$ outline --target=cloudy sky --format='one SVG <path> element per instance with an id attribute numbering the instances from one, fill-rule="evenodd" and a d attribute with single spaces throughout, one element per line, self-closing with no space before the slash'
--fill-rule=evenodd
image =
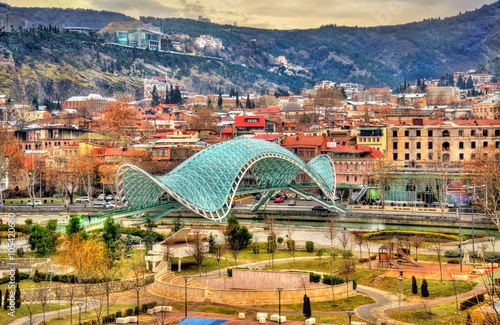
<path id="1" fill-rule="evenodd" d="M 196 18 L 200 15 L 211 19 L 215 23 L 264 28 L 288 29 L 301 28 L 315 28 L 322 25 L 331 24 L 354 26 L 369 26 L 398 24 L 432 18 L 451 16 L 495 2 L 494 0 L 358 0 L 287 0 L 283 1 L 257 0 L 85 0 L 1 0 L 13 6 L 79 8 L 115 11 L 134 17 L 145 16 L 152 16 L 162 18 L 174 17 L 189 18 Z"/>

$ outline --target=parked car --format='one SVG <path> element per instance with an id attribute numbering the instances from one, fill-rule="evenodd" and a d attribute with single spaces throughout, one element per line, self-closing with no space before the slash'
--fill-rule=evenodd
<path id="1" fill-rule="evenodd" d="M 99 194 L 97 198 L 98 201 L 104 201 L 105 197 L 105 195 L 103 194 Z"/>
<path id="2" fill-rule="evenodd" d="M 287 199 L 287 195 L 283 194 L 285 195 L 281 195 L 280 197 L 285 200 Z"/>
<path id="3" fill-rule="evenodd" d="M 82 196 L 78 198 L 74 201 L 77 203 L 90 203 L 90 199 L 91 200 L 88 196 Z"/>
<path id="4" fill-rule="evenodd" d="M 274 199 L 274 203 L 280 203 L 284 202 L 284 199 L 280 197 L 278 197 Z"/>
<path id="5" fill-rule="evenodd" d="M 288 202 L 288 206 L 296 206 L 296 201 L 295 200 L 291 200 Z"/>
<path id="6" fill-rule="evenodd" d="M 104 206 L 104 208 L 114 208 L 116 207 L 115 204 L 114 204 L 110 202 L 106 202 Z"/>
<path id="7" fill-rule="evenodd" d="M 114 204 L 110 202 L 101 201 L 97 201 L 93 203 L 93 206 L 96 207 L 110 208 L 114 208 L 115 206 Z"/>
<path id="8" fill-rule="evenodd" d="M 260 200 L 262 197 L 263 196 L 259 193 L 255 196 L 255 200 Z"/>
<path id="9" fill-rule="evenodd" d="M 329 213 L 330 211 L 329 209 L 322 206 L 317 205 L 319 206 L 314 206 L 312 209 L 312 211 L 321 212 L 325 212 Z"/>
<path id="10" fill-rule="evenodd" d="M 279 194 L 276 194 L 272 195 L 270 199 L 273 200 L 279 197 Z"/>
<path id="11" fill-rule="evenodd" d="M 112 201 L 114 198 L 114 196 L 110 194 L 109 194 L 105 197 L 105 201 Z"/>
<path id="12" fill-rule="evenodd" d="M 27 202 L 27 205 L 30 206 L 42 206 L 43 204 L 41 200 L 35 200 L 34 205 L 31 200 Z"/>

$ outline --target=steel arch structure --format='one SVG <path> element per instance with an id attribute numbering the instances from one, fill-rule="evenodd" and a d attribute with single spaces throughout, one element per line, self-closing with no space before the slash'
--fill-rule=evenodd
<path id="1" fill-rule="evenodd" d="M 329 199 L 333 202 L 336 184 L 336 177 L 333 163 L 329 157 L 325 155 L 317 156 L 307 164 L 288 150 L 276 144 L 256 139 L 238 139 L 223 142 L 209 147 L 194 155 L 186 160 L 168 174 L 161 176 L 154 176 L 135 166 L 129 164 L 123 165 L 118 169 L 116 179 L 118 195 L 127 197 L 127 204 L 133 205 L 146 204 L 154 204 L 165 193 L 183 205 L 201 216 L 214 221 L 220 221 L 227 216 L 239 186 L 245 174 L 250 173 L 254 176 L 260 191 L 266 192 L 266 189 L 289 187 L 300 173 L 304 173 L 312 179 Z"/>

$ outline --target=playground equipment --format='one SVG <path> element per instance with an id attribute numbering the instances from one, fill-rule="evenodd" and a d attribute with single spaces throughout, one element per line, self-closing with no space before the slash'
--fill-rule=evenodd
<path id="1" fill-rule="evenodd" d="M 404 239 L 399 239 L 395 237 L 391 239 L 387 245 L 382 245 L 379 249 L 379 267 L 384 268 L 392 268 L 392 267 L 400 269 L 402 263 L 407 263 L 417 267 L 423 267 L 419 264 L 411 257 L 410 243 Z"/>

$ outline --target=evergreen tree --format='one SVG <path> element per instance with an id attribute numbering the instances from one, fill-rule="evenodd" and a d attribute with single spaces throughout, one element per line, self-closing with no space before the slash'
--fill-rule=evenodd
<path id="1" fill-rule="evenodd" d="M 426 280 L 424 279 L 421 286 L 421 293 L 422 297 L 429 297 L 428 285 Z"/>
<path id="2" fill-rule="evenodd" d="M 0 289 L 0 308 L 2 304 L 2 298 L 1 300 L 2 295 L 2 291 Z"/>
<path id="3" fill-rule="evenodd" d="M 66 227 L 66 234 L 69 238 L 70 237 L 77 233 L 81 233 L 82 237 L 86 238 L 87 236 L 83 226 L 80 222 L 80 218 L 77 216 L 73 216 L 75 217 L 70 218 Z"/>
<path id="4" fill-rule="evenodd" d="M 167 104 L 171 104 L 171 100 L 169 91 L 168 86 L 167 84 L 165 91 L 166 91 L 165 102 L 163 103 Z"/>
<path id="5" fill-rule="evenodd" d="M 173 104 L 179 104 L 179 105 L 183 103 L 183 101 L 181 93 L 178 87 L 176 85 L 174 92 L 174 94 L 172 100 Z"/>
<path id="6" fill-rule="evenodd" d="M 160 104 L 160 100 L 158 92 L 156 85 L 154 85 L 153 90 L 151 92 L 152 98 L 152 102 L 151 104 L 154 108 L 155 107 Z"/>
<path id="7" fill-rule="evenodd" d="M 221 90 L 219 90 L 218 105 L 219 109 L 220 108 L 223 106 L 223 102 Z"/>
<path id="8" fill-rule="evenodd" d="M 4 310 L 7 310 L 9 306 L 9 302 L 8 299 L 9 295 L 9 291 L 7 288 L 5 293 L 4 300 Z"/>
<path id="9" fill-rule="evenodd" d="M 35 94 L 33 97 L 32 101 L 32 105 L 34 106 L 37 111 L 39 107 L 39 103 L 38 94 Z"/>
<path id="10" fill-rule="evenodd" d="M 453 74 L 449 74 L 448 79 L 448 85 L 450 86 L 454 86 L 454 79 Z"/>
<path id="11" fill-rule="evenodd" d="M 151 249 L 152 251 L 154 241 L 153 228 L 155 224 L 154 225 L 154 221 L 149 218 L 146 218 L 146 231 L 145 242 L 146 252 L 149 252 Z"/>
<path id="12" fill-rule="evenodd" d="M 118 255 L 117 248 L 121 241 L 120 238 L 121 238 L 120 225 L 114 221 L 114 219 L 110 216 L 108 216 L 104 223 L 103 227 L 103 231 L 102 238 L 105 244 L 107 250 L 110 255 L 114 260 L 118 259 Z"/>
<path id="13" fill-rule="evenodd" d="M 231 87 L 229 97 L 231 98 L 235 96 L 236 94 L 235 90 Z"/>
<path id="14" fill-rule="evenodd" d="M 412 276 L 412 293 L 414 294 L 418 294 L 418 290 L 417 283 L 415 276 Z"/>
<path id="15" fill-rule="evenodd" d="M 471 76 L 469 76 L 468 80 L 467 78 L 466 89 L 472 89 L 474 88 L 474 84 Z"/>
<path id="16" fill-rule="evenodd" d="M 236 98 L 235 105 L 236 108 L 240 108 L 239 96 L 238 91 L 236 91 L 236 96 L 235 94 Z"/>
<path id="17" fill-rule="evenodd" d="M 169 104 L 174 104 L 174 94 L 175 92 L 172 84 L 170 85 L 169 98 Z"/>
<path id="18" fill-rule="evenodd" d="M 18 283 L 20 282 L 20 275 L 19 270 L 20 269 L 16 268 L 15 273 L 15 282 Z"/>
<path id="19" fill-rule="evenodd" d="M 303 314 L 307 319 L 311 317 L 312 313 L 311 308 L 310 301 L 309 297 L 305 294 L 303 300 Z"/>
<path id="20" fill-rule="evenodd" d="M 247 94 L 246 104 L 245 107 L 250 109 L 251 107 L 252 109 L 252 104 L 250 98 L 249 99 L 249 94 Z"/>
<path id="21" fill-rule="evenodd" d="M 456 86 L 461 89 L 464 89 L 465 88 L 465 84 L 461 75 L 460 74 L 457 80 Z"/>
<path id="22" fill-rule="evenodd" d="M 216 242 L 215 237 L 211 232 L 208 238 L 209 248 L 209 252 L 212 253 L 216 252 Z"/>
<path id="23" fill-rule="evenodd" d="M 181 222 L 180 217 L 177 217 L 174 221 L 173 223 L 172 234 L 175 233 L 184 227 L 183 223 Z"/>
<path id="24" fill-rule="evenodd" d="M 21 294 L 19 286 L 19 283 L 16 284 L 15 299 L 15 308 L 19 308 L 21 305 Z"/>

